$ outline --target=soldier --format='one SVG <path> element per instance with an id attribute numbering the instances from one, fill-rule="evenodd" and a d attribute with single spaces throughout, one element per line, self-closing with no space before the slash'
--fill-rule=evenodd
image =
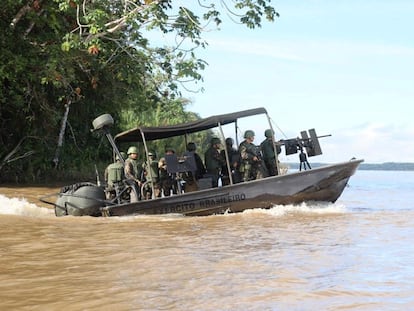
<path id="1" fill-rule="evenodd" d="M 154 186 L 154 197 L 160 197 L 159 175 L 158 162 L 156 159 L 155 153 L 148 152 L 148 156 L 150 165 L 149 166 L 146 160 L 142 165 L 142 176 L 141 180 L 144 181 L 143 188 L 144 198 L 149 200 L 152 196 L 152 186 Z"/>
<path id="2" fill-rule="evenodd" d="M 251 130 L 246 130 L 244 134 L 245 139 L 239 146 L 239 150 L 241 158 L 240 173 L 241 173 L 242 181 L 247 181 L 255 179 L 263 178 L 266 174 L 263 167 L 262 162 L 261 156 L 257 146 L 253 144 L 255 133 Z"/>
<path id="3" fill-rule="evenodd" d="M 197 170 L 195 173 L 195 179 L 197 180 L 201 178 L 202 178 L 206 171 L 205 165 L 204 164 L 201 158 L 197 152 L 196 151 L 196 144 L 193 142 L 189 142 L 187 145 L 187 151 L 193 153 L 195 162 L 196 164 Z"/>
<path id="4" fill-rule="evenodd" d="M 203 177 L 206 171 L 204 164 L 202 160 L 196 151 L 196 144 L 193 142 L 189 142 L 187 145 L 187 151 L 184 155 L 192 158 L 190 162 L 195 169 L 190 171 L 182 172 L 181 175 L 182 178 L 185 182 L 185 192 L 190 192 L 198 190 L 198 180 Z M 194 158 L 194 164 L 192 161 Z"/>
<path id="5" fill-rule="evenodd" d="M 278 171 L 277 167 L 276 158 L 274 147 L 275 143 L 277 154 L 281 154 L 281 149 L 280 145 L 276 142 L 274 143 L 274 133 L 271 129 L 267 129 L 264 133 L 266 139 L 261 143 L 260 147 L 263 155 L 263 159 L 270 176 L 274 176 L 278 175 Z"/>
<path id="6" fill-rule="evenodd" d="M 227 137 L 225 141 L 228 157 L 229 157 L 230 169 L 232 176 L 233 182 L 235 183 L 240 182 L 240 175 L 239 171 L 240 161 L 240 155 L 237 149 L 233 147 L 234 141 L 231 137 Z M 225 162 L 222 168 L 223 180 L 223 185 L 228 185 L 230 182 L 228 169 L 226 164 Z M 222 158 L 226 160 L 225 152 L 224 148 L 220 153 Z"/>
<path id="7" fill-rule="evenodd" d="M 165 157 L 161 157 L 158 163 L 159 173 L 159 181 L 161 190 L 165 197 L 166 196 L 170 196 L 171 192 L 177 192 L 175 191 L 174 182 L 174 176 L 172 176 L 168 173 L 167 168 L 167 162 Z M 165 155 L 171 155 L 175 154 L 175 150 L 173 148 L 169 147 L 165 147 Z"/>
<path id="8" fill-rule="evenodd" d="M 210 142 L 210 146 L 207 150 L 204 155 L 205 159 L 205 163 L 207 174 L 209 174 L 212 178 L 212 187 L 218 187 L 218 179 L 219 181 L 222 166 L 225 164 L 225 161 L 221 156 L 219 151 L 221 143 L 219 138 L 213 137 Z"/>
<path id="9" fill-rule="evenodd" d="M 125 166 L 124 171 L 126 179 L 131 183 L 132 189 L 130 195 L 130 202 L 134 202 L 138 201 L 140 192 L 138 191 L 142 184 L 140 179 L 141 173 L 141 169 L 138 162 L 138 151 L 136 146 L 130 146 L 127 152 L 128 157 L 125 162 Z"/>
<path id="10" fill-rule="evenodd" d="M 116 187 L 123 181 L 125 177 L 124 173 L 124 169 L 123 165 L 120 160 L 118 153 L 115 158 L 116 162 L 109 164 L 106 168 L 104 172 L 104 178 L 107 185 L 106 198 L 109 199 L 113 199 L 116 195 Z M 121 155 L 124 160 L 126 156 L 125 152 L 121 152 Z"/>

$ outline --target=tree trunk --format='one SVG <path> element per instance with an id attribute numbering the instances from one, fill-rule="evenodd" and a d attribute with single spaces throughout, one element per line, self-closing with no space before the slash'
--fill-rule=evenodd
<path id="1" fill-rule="evenodd" d="M 66 108 L 62 121 L 61 127 L 59 135 L 58 142 L 54 158 L 53 160 L 55 168 L 57 168 L 59 163 L 59 156 L 60 150 L 63 144 L 64 137 L 66 126 L 67 121 L 70 107 L 71 102 L 70 99 L 66 105 L 65 103 L 65 108 Z"/>

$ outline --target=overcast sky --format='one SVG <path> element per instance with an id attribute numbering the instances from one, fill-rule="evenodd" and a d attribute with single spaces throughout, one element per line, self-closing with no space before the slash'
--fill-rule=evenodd
<path id="1" fill-rule="evenodd" d="M 383 1 L 359 0 L 288 0 L 272 2 L 281 16 L 273 23 L 265 23 L 262 28 L 251 30 L 225 20 L 220 31 L 210 31 L 204 35 L 209 44 L 207 50 L 197 51 L 197 55 L 207 61 L 209 65 L 203 73 L 204 83 L 198 84 L 206 90 L 200 93 L 183 93 L 192 101 L 189 110 L 199 113 L 202 117 L 258 107 L 266 107 L 276 127 L 281 129 L 276 131 L 277 138 L 289 138 L 298 136 L 300 131 L 315 128 L 319 136 L 332 133 L 332 137 L 320 139 L 324 155 L 312 158 L 313 162 L 329 162 L 346 161 L 352 157 L 364 158 L 367 163 L 396 162 L 414 162 L 414 127 L 413 123 L 414 75 L 414 1 L 408 0 Z M 256 131 L 256 144 L 264 139 L 263 132 L 266 126 L 263 122 L 253 122 L 240 130 L 252 129 Z M 293 162 L 297 160 L 295 155 L 281 159 Z"/>

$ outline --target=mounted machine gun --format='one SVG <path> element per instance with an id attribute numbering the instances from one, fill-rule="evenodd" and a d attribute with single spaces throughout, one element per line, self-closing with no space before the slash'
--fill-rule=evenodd
<path id="1" fill-rule="evenodd" d="M 319 138 L 330 137 L 332 134 L 317 136 L 315 129 L 310 129 L 307 131 L 301 131 L 301 137 L 294 138 L 290 139 L 281 140 L 276 144 L 285 146 L 285 154 L 288 155 L 294 154 L 300 152 L 299 157 L 300 163 L 299 170 L 302 170 L 302 166 L 306 171 L 307 167 L 310 169 L 312 168 L 306 158 L 323 154 L 319 142 Z M 307 152 L 305 154 L 304 148 Z"/>

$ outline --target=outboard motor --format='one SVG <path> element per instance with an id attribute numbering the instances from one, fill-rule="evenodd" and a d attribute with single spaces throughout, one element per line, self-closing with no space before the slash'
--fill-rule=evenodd
<path id="1" fill-rule="evenodd" d="M 85 215 L 92 216 L 101 216 L 100 208 L 105 205 L 105 193 L 102 188 L 92 183 L 84 183 L 79 183 L 63 187 L 60 192 L 55 204 L 55 212 L 56 216 L 66 216 L 64 215 L 81 216 Z"/>

